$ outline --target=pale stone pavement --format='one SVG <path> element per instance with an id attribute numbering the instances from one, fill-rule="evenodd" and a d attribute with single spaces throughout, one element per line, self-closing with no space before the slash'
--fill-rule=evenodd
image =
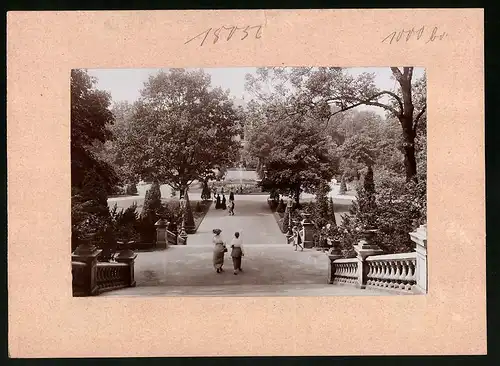
<path id="1" fill-rule="evenodd" d="M 189 235 L 187 246 L 172 246 L 163 251 L 143 252 L 138 254 L 135 266 L 136 287 L 106 293 L 101 296 L 277 296 L 382 295 L 387 293 L 358 289 L 348 286 L 327 285 L 328 258 L 325 253 L 311 249 L 295 252 L 292 246 L 287 244 L 267 204 L 267 195 L 235 196 L 235 216 L 229 216 L 227 211 L 216 210 L 213 205 L 201 224 L 196 234 Z M 234 276 L 232 270 L 232 262 L 228 252 L 225 256 L 224 273 L 217 274 L 212 265 L 212 232 L 213 228 L 221 228 L 224 239 L 229 243 L 235 230 L 241 233 L 245 249 L 242 266 L 244 272 Z"/>

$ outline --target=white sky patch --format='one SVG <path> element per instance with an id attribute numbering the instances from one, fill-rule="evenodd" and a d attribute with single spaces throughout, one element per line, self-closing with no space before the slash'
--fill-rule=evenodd
<path id="1" fill-rule="evenodd" d="M 132 103 L 140 97 L 140 91 L 150 76 L 155 74 L 162 70 L 168 70 L 168 68 L 158 68 L 154 69 L 89 69 L 89 74 L 98 78 L 97 88 L 110 92 L 113 102 L 127 101 Z M 230 90 L 230 96 L 235 99 L 236 105 L 241 105 L 252 99 L 252 96 L 244 90 L 245 82 L 245 77 L 248 73 L 256 75 L 256 67 L 242 67 L 238 68 L 201 68 L 207 73 L 211 75 L 212 87 L 220 87 L 224 90 Z M 389 67 L 365 67 L 361 68 L 346 68 L 347 72 L 354 76 L 357 76 L 364 72 L 375 73 L 375 85 L 380 89 L 384 90 L 395 91 L 397 85 L 395 80 Z M 363 110 L 371 110 L 381 115 L 385 115 L 385 111 L 383 108 L 371 106 L 361 106 L 356 109 Z M 414 67 L 413 78 L 415 80 L 421 77 L 424 73 L 424 68 L 420 68 Z M 186 70 L 197 70 L 200 68 L 186 68 Z M 384 97 L 380 102 L 386 102 L 388 97 Z"/>

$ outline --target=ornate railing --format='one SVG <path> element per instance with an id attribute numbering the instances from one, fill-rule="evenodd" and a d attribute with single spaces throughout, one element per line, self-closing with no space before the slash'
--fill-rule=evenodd
<path id="1" fill-rule="evenodd" d="M 394 291 L 401 293 L 427 293 L 427 233 L 426 225 L 422 225 L 415 231 L 410 234 L 410 238 L 415 244 L 415 252 L 406 253 L 381 255 L 382 250 L 372 243 L 376 230 L 367 230 L 363 232 L 363 238 L 354 248 L 357 258 L 343 259 L 337 243 L 331 241 L 333 245 L 328 254 L 329 260 L 328 284 L 353 284 L 361 288 L 373 288 Z"/>
<path id="2" fill-rule="evenodd" d="M 99 293 L 103 292 L 117 289 L 127 287 L 129 283 L 129 276 L 130 274 L 129 265 L 125 263 L 107 263 L 104 262 L 96 264 L 96 280 Z"/>
<path id="3" fill-rule="evenodd" d="M 134 273 L 134 265 L 137 254 L 130 249 L 122 249 L 115 257 L 115 263 L 111 262 L 98 262 L 97 259 L 103 251 L 88 243 L 84 243 L 76 248 L 72 255 L 72 278 L 73 296 L 93 296 L 103 292 L 125 287 L 131 287 L 135 286 Z"/>
<path id="4" fill-rule="evenodd" d="M 416 252 L 410 253 L 394 254 L 373 256 L 366 258 L 366 264 L 368 268 L 366 286 L 390 289 L 400 291 L 405 291 L 412 292 L 413 288 L 416 284 L 415 272 L 416 266 Z"/>
<path id="5" fill-rule="evenodd" d="M 346 259 L 338 259 L 333 262 L 332 276 L 332 280 L 334 284 L 356 284 L 358 279 L 357 272 L 358 266 L 358 262 L 356 258 L 350 258 Z"/>

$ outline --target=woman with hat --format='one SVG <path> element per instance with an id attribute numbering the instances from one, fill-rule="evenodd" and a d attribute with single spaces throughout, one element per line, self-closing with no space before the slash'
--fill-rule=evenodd
<path id="1" fill-rule="evenodd" d="M 222 230 L 218 229 L 214 229 L 213 231 L 214 235 L 213 241 L 214 245 L 213 257 L 213 261 L 214 269 L 215 267 L 217 273 L 221 273 L 223 270 L 222 268 L 224 263 L 224 255 L 227 250 L 226 246 L 221 236 L 221 234 Z"/>

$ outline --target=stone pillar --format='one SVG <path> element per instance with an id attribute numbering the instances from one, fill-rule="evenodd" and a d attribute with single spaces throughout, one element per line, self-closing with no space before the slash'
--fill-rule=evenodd
<path id="1" fill-rule="evenodd" d="M 415 272 L 416 284 L 416 288 L 417 292 L 427 293 L 427 285 L 428 283 L 427 278 L 427 224 L 422 225 L 413 232 L 409 234 L 411 239 L 416 245 L 415 249 L 416 253 L 416 265 Z"/>
<path id="2" fill-rule="evenodd" d="M 328 264 L 328 284 L 333 284 L 334 277 L 335 267 L 333 262 L 337 259 L 342 258 L 342 255 L 340 249 L 340 241 L 328 238 L 327 240 L 332 247 L 329 251 L 328 254 L 329 261 Z"/>
<path id="3" fill-rule="evenodd" d="M 377 231 L 377 230 L 368 228 L 361 231 L 362 238 L 354 248 L 358 262 L 357 271 L 358 282 L 357 287 L 362 288 L 366 287 L 368 268 L 365 261 L 368 256 L 379 255 L 383 253 L 383 252 L 378 246 L 373 244 L 373 239 Z"/>
<path id="4" fill-rule="evenodd" d="M 161 218 L 155 223 L 156 231 L 156 241 L 155 245 L 157 249 L 166 249 L 167 247 L 167 236 L 166 234 L 168 222 Z"/>
<path id="5" fill-rule="evenodd" d="M 302 217 L 303 215 L 303 220 L 301 223 L 302 227 L 301 232 L 303 240 L 302 244 L 304 248 L 312 248 L 314 244 L 313 239 L 313 230 L 314 224 L 311 222 L 310 217 L 312 215 L 303 212 Z"/>
<path id="6" fill-rule="evenodd" d="M 187 239 L 188 235 L 185 229 L 184 224 L 181 228 L 180 232 L 178 236 L 177 244 L 180 245 L 187 245 Z M 179 239 L 183 239 L 184 240 L 179 240 Z"/>
<path id="7" fill-rule="evenodd" d="M 129 278 L 128 285 L 131 287 L 135 287 L 136 284 L 134 275 L 134 271 L 135 257 L 136 259 L 137 255 L 135 252 L 130 249 L 125 249 L 121 251 L 118 254 L 115 258 L 116 261 L 120 263 L 124 263 L 128 265 L 129 267 Z"/>
<path id="8" fill-rule="evenodd" d="M 85 269 L 85 281 L 84 296 L 92 296 L 96 294 L 98 290 L 96 277 L 97 273 L 97 258 L 103 250 L 97 249 L 91 242 L 92 238 L 90 238 L 84 242 L 76 248 L 72 255 L 72 261 L 82 262 L 86 264 Z"/>

